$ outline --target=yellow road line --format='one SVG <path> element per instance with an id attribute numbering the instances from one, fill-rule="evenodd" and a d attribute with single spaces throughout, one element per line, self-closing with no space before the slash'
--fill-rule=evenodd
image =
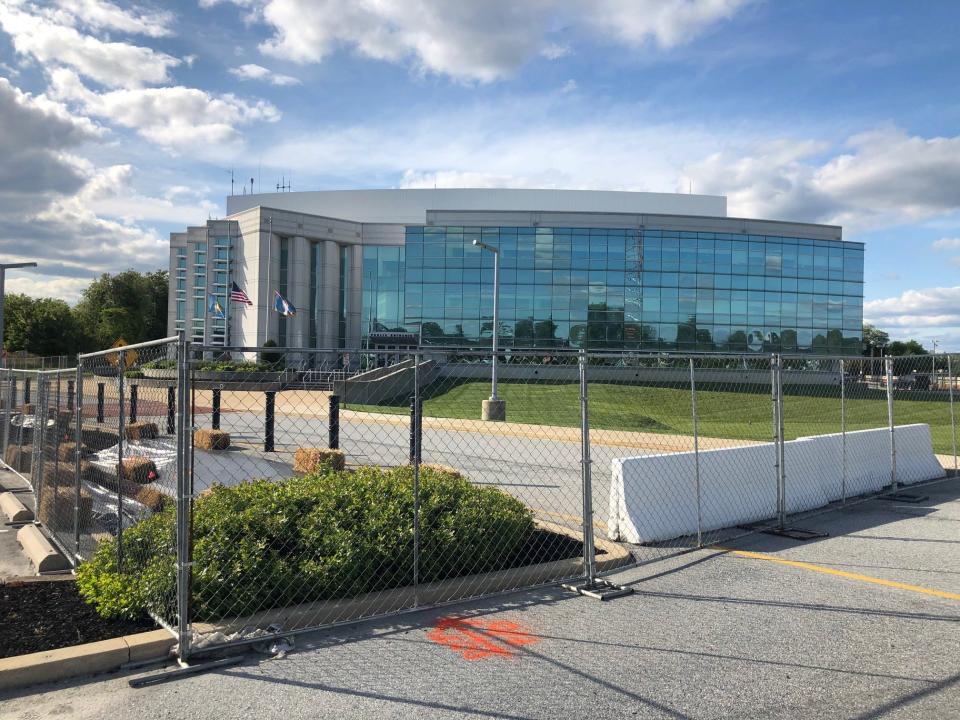
<path id="1" fill-rule="evenodd" d="M 908 584 L 836 569 L 829 567 L 801 561 L 788 560 L 769 554 L 713 546 L 712 549 L 742 557 L 769 561 L 785 565 L 873 584 L 930 595 L 947 599 L 960 600 L 960 594 Z"/>

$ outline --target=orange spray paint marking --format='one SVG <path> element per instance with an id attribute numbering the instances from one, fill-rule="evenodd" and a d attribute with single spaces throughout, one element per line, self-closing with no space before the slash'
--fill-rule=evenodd
<path id="1" fill-rule="evenodd" d="M 502 620 L 485 621 L 481 619 L 471 618 L 444 617 L 440 619 L 427 635 L 430 640 L 461 653 L 466 660 L 472 661 L 495 657 L 510 657 L 516 654 L 514 648 L 537 642 L 539 638 L 525 629 L 517 622 Z"/>

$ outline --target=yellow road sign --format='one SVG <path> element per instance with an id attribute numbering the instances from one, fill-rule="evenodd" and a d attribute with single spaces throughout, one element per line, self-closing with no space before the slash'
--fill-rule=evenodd
<path id="1" fill-rule="evenodd" d="M 126 370 L 137 362 L 140 354 L 135 350 L 128 350 L 123 353 L 124 359 L 124 364 L 122 370 Z M 120 352 L 107 354 L 107 358 L 110 363 L 119 368 L 120 360 Z M 119 349 L 129 344 L 122 338 L 120 338 L 110 347 Z"/>

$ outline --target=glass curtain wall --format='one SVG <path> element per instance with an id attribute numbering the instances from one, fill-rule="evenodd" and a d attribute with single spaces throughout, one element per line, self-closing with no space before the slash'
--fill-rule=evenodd
<path id="1" fill-rule="evenodd" d="M 363 251 L 362 283 L 363 291 L 361 326 L 362 341 L 365 347 L 370 332 L 418 332 L 419 322 L 412 323 L 406 322 L 404 317 L 405 299 L 404 272 L 405 266 L 405 249 L 400 246 L 364 246 Z M 341 266 L 342 273 L 348 273 L 349 269 L 344 260 Z M 346 287 L 346 283 L 341 280 L 341 288 Z"/>
<path id="2" fill-rule="evenodd" d="M 860 352 L 863 299 L 863 244 L 787 237 L 659 230 L 504 227 L 481 228 L 409 226 L 406 231 L 403 312 L 397 323 L 416 330 L 422 322 L 424 342 L 451 345 L 489 345 L 492 333 L 493 256 L 472 246 L 474 238 L 499 247 L 501 260 L 500 337 L 503 346 L 619 348 L 670 351 L 763 351 Z M 381 301 L 376 285 L 368 286 L 366 253 L 364 283 L 372 303 Z"/>

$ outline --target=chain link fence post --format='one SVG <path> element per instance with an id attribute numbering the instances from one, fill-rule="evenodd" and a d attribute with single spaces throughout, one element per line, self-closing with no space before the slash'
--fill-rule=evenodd
<path id="1" fill-rule="evenodd" d="M 190 344 L 181 330 L 177 343 L 177 376 L 178 412 L 176 448 L 177 486 L 176 513 L 176 563 L 178 655 L 181 661 L 187 661 L 191 652 L 190 637 L 191 571 L 192 561 L 191 553 L 192 471 L 191 455 L 193 438 L 192 429 L 190 391 L 191 391 L 189 350 Z"/>
<path id="2" fill-rule="evenodd" d="M 420 543 L 420 470 L 422 446 L 422 402 L 420 394 L 420 352 L 414 354 L 414 376 L 413 415 L 413 449 L 411 462 L 413 473 L 413 588 L 414 606 L 419 607 Z"/>
<path id="3" fill-rule="evenodd" d="M 698 425 L 699 417 L 697 405 L 697 397 L 695 375 L 695 360 L 691 357 L 689 361 L 690 374 L 691 406 L 693 426 L 694 458 L 695 487 L 696 499 L 697 527 L 697 547 L 702 548 L 702 514 L 699 439 Z"/>
<path id="4" fill-rule="evenodd" d="M 116 492 L 117 506 L 117 545 L 118 565 L 122 570 L 123 562 L 123 535 L 124 513 L 123 493 L 124 477 L 124 460 L 125 420 L 124 395 L 125 391 L 124 378 L 124 373 L 126 354 L 124 350 L 120 350 L 118 354 L 117 377 L 118 401 L 118 413 L 117 426 L 118 430 L 117 451 L 117 488 Z"/>
<path id="5" fill-rule="evenodd" d="M 582 523 L 583 539 L 583 579 L 577 583 L 564 584 L 565 588 L 586 596 L 602 600 L 613 598 L 633 593 L 633 589 L 597 577 L 594 531 L 594 522 L 592 472 L 588 388 L 589 379 L 587 370 L 589 361 L 586 349 L 581 348 L 578 353 L 578 363 L 580 407 L 581 444 Z"/>
<path id="6" fill-rule="evenodd" d="M 3 454 L 2 459 L 5 465 L 8 463 L 8 452 L 12 419 L 12 407 L 14 400 L 15 386 L 15 382 L 12 371 L 8 369 L 2 369 L 5 384 L 6 392 L 3 404 L 3 421 L 2 438 L 3 446 L 2 450 Z"/>
<path id="7" fill-rule="evenodd" d="M 780 358 L 776 353 L 771 356 L 771 391 L 775 477 L 776 497 L 776 512 L 778 526 L 782 529 L 784 525 L 784 511 L 782 493 L 781 440 L 781 418 L 782 406 L 779 395 L 779 366 Z"/>
<path id="8" fill-rule="evenodd" d="M 582 525 L 583 531 L 584 577 L 587 583 L 592 585 L 596 579 L 596 571 L 593 518 L 592 495 L 592 467 L 589 428 L 588 380 L 587 375 L 587 357 L 585 349 L 581 349 L 578 358 L 580 382 L 581 428 L 581 470 L 582 482 L 583 514 Z"/>
<path id="9" fill-rule="evenodd" d="M 947 354 L 947 367 L 951 430 L 951 439 L 953 459 L 953 466 L 955 475 L 958 469 L 957 438 L 954 399 L 954 388 L 955 380 L 952 371 L 952 358 L 950 354 Z"/>
<path id="10" fill-rule="evenodd" d="M 847 448 L 846 425 L 846 368 L 845 361 L 842 357 L 839 361 L 840 373 L 840 418 L 841 440 L 841 503 L 846 504 L 847 484 Z"/>
<path id="11" fill-rule="evenodd" d="M 74 468 L 75 483 L 74 504 L 74 548 L 77 564 L 81 561 L 80 539 L 81 533 L 81 492 L 82 484 L 81 461 L 83 410 L 83 363 L 78 353 L 76 372 L 74 383 L 74 417 L 75 429 Z"/>
<path id="12" fill-rule="evenodd" d="M 890 468 L 891 490 L 896 491 L 898 486 L 897 481 L 896 450 L 896 444 L 894 418 L 893 373 L 893 360 L 888 356 L 885 360 L 885 367 L 887 398 L 888 423 L 890 438 Z"/>

